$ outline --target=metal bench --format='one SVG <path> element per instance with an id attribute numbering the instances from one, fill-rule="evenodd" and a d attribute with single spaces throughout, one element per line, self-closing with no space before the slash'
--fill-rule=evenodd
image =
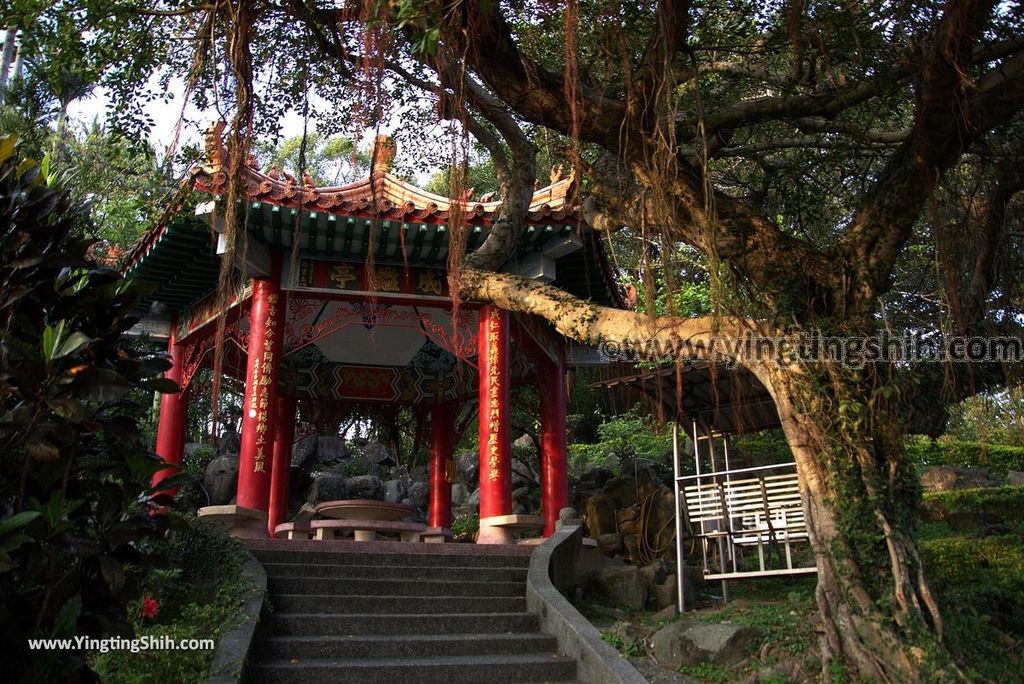
<path id="1" fill-rule="evenodd" d="M 704 558 L 705 576 L 710 579 L 760 575 L 813 573 L 815 568 L 800 568 L 793 565 L 791 543 L 808 539 L 797 474 L 793 472 L 780 475 L 759 475 L 742 479 L 722 479 L 723 473 L 715 474 L 712 482 L 699 482 L 704 476 L 691 476 L 680 480 L 697 480 L 697 484 L 681 487 L 682 508 L 694 537 L 700 541 Z M 742 548 L 755 547 L 758 554 L 758 571 L 740 571 L 738 563 Z M 784 549 L 785 557 L 780 569 L 770 568 L 765 552 L 766 546 Z M 707 555 L 712 542 L 717 546 L 719 572 L 710 571 Z M 774 466 L 748 469 L 760 471 Z M 731 570 L 726 566 L 729 560 L 732 566 Z"/>

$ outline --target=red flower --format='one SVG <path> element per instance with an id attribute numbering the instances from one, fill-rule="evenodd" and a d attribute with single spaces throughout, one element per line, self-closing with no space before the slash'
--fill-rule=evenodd
<path id="1" fill-rule="evenodd" d="M 141 617 L 146 620 L 151 620 L 155 618 L 159 612 L 160 606 L 159 602 L 154 598 L 150 596 L 146 596 L 143 601 L 140 611 Z"/>

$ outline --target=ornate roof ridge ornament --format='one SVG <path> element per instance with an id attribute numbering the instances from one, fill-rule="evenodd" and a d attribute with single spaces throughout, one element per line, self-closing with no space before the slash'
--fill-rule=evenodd
<path id="1" fill-rule="evenodd" d="M 283 169 L 272 168 L 265 174 L 249 160 L 243 169 L 241 196 L 248 200 L 339 215 L 371 216 L 385 220 L 436 222 L 446 222 L 456 202 L 470 220 L 486 224 L 496 220 L 503 201 L 490 193 L 474 201 L 471 197 L 447 198 L 422 189 L 392 174 L 397 145 L 390 136 L 380 135 L 375 138 L 370 176 L 346 185 L 317 187 L 309 175 L 300 172 L 301 183 Z M 526 219 L 534 223 L 550 221 L 577 221 L 579 208 L 573 204 L 577 182 L 573 168 L 565 178 L 561 166 L 552 168 L 550 185 L 535 190 Z M 214 194 L 226 194 L 228 178 L 225 169 L 229 155 L 222 138 L 226 125 L 224 121 L 216 121 L 206 129 L 206 163 L 191 168 L 189 175 L 195 189 Z"/>

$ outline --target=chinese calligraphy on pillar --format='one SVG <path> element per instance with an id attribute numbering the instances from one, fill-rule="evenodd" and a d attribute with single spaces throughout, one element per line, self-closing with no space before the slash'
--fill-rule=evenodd
<path id="1" fill-rule="evenodd" d="M 265 336 L 262 356 L 255 359 L 252 365 L 252 375 L 250 379 L 252 389 L 251 402 L 249 408 L 249 417 L 256 420 L 256 450 L 253 465 L 253 473 L 266 473 L 266 457 L 272 445 L 268 437 L 268 410 L 270 399 L 270 388 L 273 381 L 273 372 L 276 350 L 274 345 L 278 323 L 279 294 L 272 293 L 267 296 L 268 309 L 265 325 Z M 256 349 L 249 353 L 258 353 Z"/>
<path id="2" fill-rule="evenodd" d="M 488 477 L 492 482 L 500 479 L 500 451 L 499 436 L 503 434 L 501 429 L 502 411 L 502 393 L 504 379 L 501 374 L 502 365 L 501 350 L 501 315 L 498 309 L 492 308 L 488 312 L 487 326 L 487 361 L 489 385 L 489 390 L 487 400 L 489 428 L 488 447 Z"/>

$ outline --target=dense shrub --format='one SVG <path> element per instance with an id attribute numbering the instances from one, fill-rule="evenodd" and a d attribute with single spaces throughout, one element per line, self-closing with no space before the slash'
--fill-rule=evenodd
<path id="1" fill-rule="evenodd" d="M 991 469 L 996 474 L 1004 475 L 1009 470 L 1024 471 L 1024 447 L 986 444 L 971 442 L 932 440 L 925 437 L 917 436 L 907 440 L 905 447 L 908 454 L 919 467 L 943 465 L 958 467 L 983 467 Z"/>
<path id="2" fill-rule="evenodd" d="M 85 212 L 55 187 L 55 177 L 30 161 L 17 162 L 13 138 L 0 138 L 0 644 L 6 681 L 74 681 L 91 679 L 80 653 L 68 650 L 28 651 L 28 638 L 131 635 L 126 608 L 140 596 L 140 581 L 149 560 L 141 549 L 158 531 L 162 518 L 152 516 L 146 490 L 158 462 L 138 421 L 147 409 L 132 397 L 152 398 L 152 392 L 177 389 L 160 376 L 168 366 L 166 358 L 133 348 L 121 335 L 137 321 L 131 313 L 139 308 L 142 294 L 113 270 L 99 267 L 86 257 L 91 240 L 78 237 L 87 226 Z"/>
<path id="3" fill-rule="evenodd" d="M 925 518 L 931 520 L 943 520 L 951 511 L 975 511 L 992 513 L 1001 519 L 1009 521 L 1018 520 L 1024 510 L 1024 486 L 1005 486 L 993 488 L 978 488 L 938 492 L 924 492 L 922 504 Z"/>
<path id="4" fill-rule="evenodd" d="M 1017 681 L 1022 663 L 1019 649 L 1010 648 L 1010 644 L 1024 639 L 1024 539 L 1018 534 L 1003 534 L 979 539 L 959 536 L 919 540 L 919 546 L 927 577 L 938 598 L 945 621 L 945 640 L 964 668 L 969 680 Z"/>
<path id="5" fill-rule="evenodd" d="M 649 459 L 657 464 L 666 463 L 672 451 L 672 436 L 670 428 L 657 425 L 650 416 L 645 415 L 638 410 L 632 410 L 601 424 L 597 429 L 599 440 L 595 443 L 575 443 L 568 446 L 571 469 L 575 472 L 580 472 L 590 465 L 612 465 L 615 470 L 624 459 L 639 458 Z"/>
<path id="6" fill-rule="evenodd" d="M 245 595 L 251 588 L 243 574 L 243 567 L 247 556 L 239 543 L 211 526 L 190 516 L 174 519 L 173 530 L 167 539 L 154 544 L 153 552 L 166 559 L 165 567 L 152 569 L 143 581 L 145 595 L 156 600 L 160 607 L 155 619 L 143 619 L 137 603 L 131 606 L 129 616 L 137 636 L 170 637 L 176 639 L 218 639 L 238 624 Z M 137 653 L 118 651 L 93 655 L 89 663 L 105 682 L 117 684 L 144 684 L 150 682 L 172 682 L 187 684 L 206 682 L 214 650 L 150 650 Z"/>

